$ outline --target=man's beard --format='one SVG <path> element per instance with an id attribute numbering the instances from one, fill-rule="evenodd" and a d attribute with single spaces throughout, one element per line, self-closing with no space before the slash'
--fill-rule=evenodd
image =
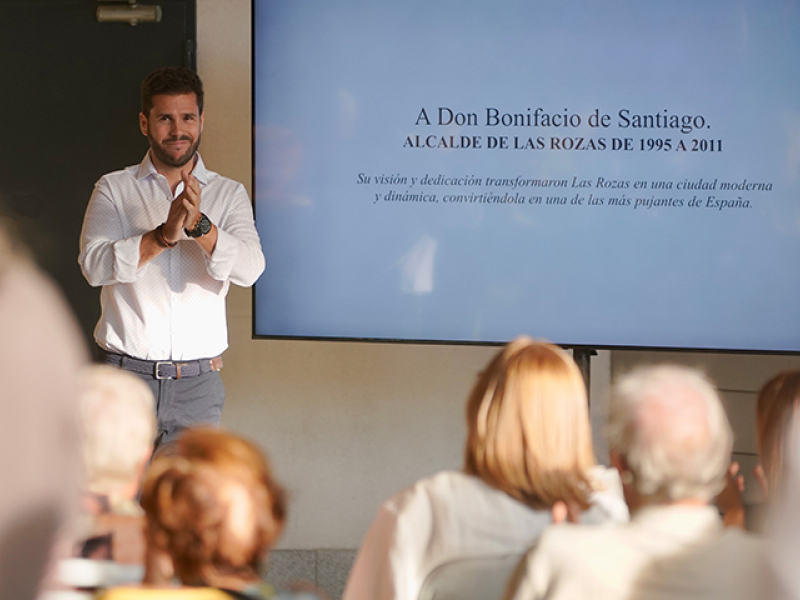
<path id="1" fill-rule="evenodd" d="M 156 141 L 152 136 L 148 134 L 148 139 L 150 144 L 151 150 L 157 159 L 162 163 L 170 167 L 180 168 L 186 165 L 194 156 L 199 146 L 201 138 L 199 133 L 194 145 L 192 143 L 185 153 L 179 157 L 175 158 L 165 150 L 163 146 Z M 187 141 L 191 142 L 192 138 L 187 136 L 181 136 L 179 137 L 166 139 L 165 142 L 172 141 Z"/>

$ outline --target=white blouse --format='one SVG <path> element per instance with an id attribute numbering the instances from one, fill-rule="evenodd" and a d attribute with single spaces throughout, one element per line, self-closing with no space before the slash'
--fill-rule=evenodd
<path id="1" fill-rule="evenodd" d="M 362 544 L 346 585 L 343 600 L 416 600 L 426 576 L 439 565 L 456 558 L 496 555 L 522 554 L 534 543 L 551 520 L 551 510 L 534 510 L 473 476 L 461 472 L 445 471 L 420 481 L 397 494 L 382 505 Z M 584 523 L 627 522 L 628 512 L 623 500 L 618 476 L 615 472 L 598 466 L 592 473 L 599 489 L 590 497 L 593 505 L 581 518 Z"/>

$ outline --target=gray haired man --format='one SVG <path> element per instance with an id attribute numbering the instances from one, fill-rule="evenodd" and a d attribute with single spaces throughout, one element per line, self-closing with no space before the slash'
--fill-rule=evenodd
<path id="1" fill-rule="evenodd" d="M 620 471 L 625 499 L 632 514 L 631 523 L 603 528 L 561 523 L 546 530 L 537 546 L 526 557 L 518 578 L 509 585 L 508 597 L 517 600 L 577 598 L 609 599 L 724 598 L 753 598 L 768 597 L 763 588 L 761 541 L 738 529 L 724 528 L 717 509 L 710 503 L 723 486 L 732 448 L 732 431 L 714 386 L 697 370 L 675 366 L 640 368 L 619 381 L 612 396 L 609 419 L 609 444 L 612 464 Z"/>

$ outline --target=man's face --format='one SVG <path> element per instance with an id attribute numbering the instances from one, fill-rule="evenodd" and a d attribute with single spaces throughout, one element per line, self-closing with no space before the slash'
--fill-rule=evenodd
<path id="1" fill-rule="evenodd" d="M 157 95 L 153 97 L 153 106 L 148 116 L 140 112 L 140 130 L 148 138 L 155 162 L 167 167 L 180 168 L 187 164 L 193 157 L 199 145 L 203 126 L 203 115 L 199 111 L 195 93 L 172 95 Z"/>

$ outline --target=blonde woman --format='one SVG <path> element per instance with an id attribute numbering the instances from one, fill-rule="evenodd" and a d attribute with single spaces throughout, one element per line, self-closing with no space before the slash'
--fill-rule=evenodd
<path id="1" fill-rule="evenodd" d="M 468 400 L 466 410 L 468 432 L 463 471 L 444 471 L 418 482 L 384 502 L 361 547 L 345 589 L 344 600 L 416 600 L 426 576 L 438 566 L 458 558 L 523 554 L 552 520 L 550 511 L 558 503 L 584 510 L 582 522 L 627 521 L 627 511 L 619 491 L 619 483 L 612 472 L 596 466 L 592 448 L 586 391 L 580 371 L 566 352 L 552 344 L 521 337 L 510 343 L 494 357 L 477 381 Z"/>

